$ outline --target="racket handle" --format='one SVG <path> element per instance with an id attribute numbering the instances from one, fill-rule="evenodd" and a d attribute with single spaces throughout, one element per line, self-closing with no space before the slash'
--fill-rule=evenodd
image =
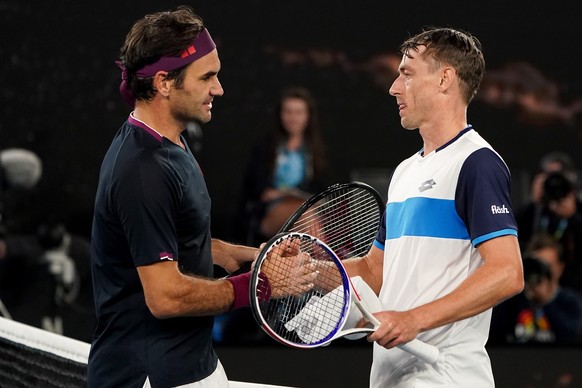
<path id="1" fill-rule="evenodd" d="M 440 350 L 435 345 L 430 345 L 417 339 L 413 339 L 413 340 L 404 344 L 397 346 L 401 349 L 419 358 L 428 364 L 434 364 L 439 357 Z M 376 329 L 380 325 L 380 321 L 366 309 L 362 305 L 361 301 L 355 298 L 354 301 L 368 321 L 373 324 Z"/>
<path id="2" fill-rule="evenodd" d="M 429 364 L 434 364 L 437 360 L 439 356 L 439 349 L 435 346 L 428 344 L 417 339 L 416 339 L 404 344 L 398 345 L 399 348 L 415 356 L 420 359 Z"/>
<path id="3" fill-rule="evenodd" d="M 420 359 L 429 364 L 433 364 L 437 361 L 440 351 L 436 346 L 428 344 L 417 339 L 416 339 L 404 344 L 398 345 L 399 348 L 415 356 Z M 368 311 L 361 306 L 361 302 L 356 299 L 355 302 L 358 306 L 368 321 L 372 323 L 374 326 L 376 328 L 380 326 L 380 321 Z"/>

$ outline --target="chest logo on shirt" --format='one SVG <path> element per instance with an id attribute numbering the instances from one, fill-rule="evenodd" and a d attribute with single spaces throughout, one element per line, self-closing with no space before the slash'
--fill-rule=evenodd
<path id="1" fill-rule="evenodd" d="M 499 206 L 495 205 L 493 205 L 492 204 L 491 209 L 492 214 L 509 214 L 509 210 L 505 205 Z"/>
<path id="2" fill-rule="evenodd" d="M 423 192 L 432 188 L 437 183 L 432 179 L 430 179 L 424 182 L 420 184 L 422 185 L 417 189 L 421 192 Z"/>

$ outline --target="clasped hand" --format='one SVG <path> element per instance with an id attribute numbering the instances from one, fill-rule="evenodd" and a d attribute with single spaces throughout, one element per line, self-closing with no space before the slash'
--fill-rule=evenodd
<path id="1" fill-rule="evenodd" d="M 300 250 L 299 240 L 295 239 L 287 239 L 270 251 L 262 264 L 261 271 L 268 278 L 271 294 L 271 298 L 280 298 L 288 296 L 294 296 L 302 294 L 310 290 L 314 287 L 314 282 L 317 277 L 317 266 L 311 259 L 310 255 Z"/>

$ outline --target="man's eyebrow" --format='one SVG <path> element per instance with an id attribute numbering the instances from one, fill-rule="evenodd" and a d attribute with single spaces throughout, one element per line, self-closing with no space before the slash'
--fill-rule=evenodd
<path id="1" fill-rule="evenodd" d="M 214 76 L 218 74 L 218 71 L 207 71 L 207 72 L 202 74 L 201 77 L 202 78 Z"/>
<path id="2" fill-rule="evenodd" d="M 411 69 L 410 65 L 406 64 L 403 64 L 399 66 L 398 71 L 400 72 L 407 71 L 405 70 L 410 71 Z"/>

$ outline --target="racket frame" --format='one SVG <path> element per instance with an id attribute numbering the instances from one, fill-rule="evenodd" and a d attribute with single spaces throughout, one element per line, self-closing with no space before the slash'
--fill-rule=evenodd
<path id="1" fill-rule="evenodd" d="M 304 213 L 315 205 L 321 200 L 327 196 L 345 189 L 356 188 L 362 188 L 371 193 L 378 204 L 378 208 L 381 216 L 385 208 L 386 204 L 378 192 L 371 186 L 365 183 L 358 181 L 353 181 L 346 183 L 337 183 L 330 186 L 324 190 L 314 195 L 305 201 L 289 218 L 281 228 L 279 232 L 280 233 L 290 232 L 296 222 Z"/>
<path id="2" fill-rule="evenodd" d="M 349 313 L 353 299 L 358 297 L 353 294 L 354 290 L 346 270 L 338 256 L 322 241 L 314 237 L 304 233 L 294 232 L 285 233 L 279 233 L 268 241 L 259 254 L 251 276 L 250 291 L 250 306 L 255 319 L 269 336 L 281 343 L 290 347 L 309 349 L 324 346 L 339 337 L 337 334 L 341 332 Z M 285 239 L 291 239 L 295 237 L 313 241 L 325 250 L 337 267 L 341 277 L 341 283 L 343 294 L 344 302 L 341 313 L 341 317 L 333 330 L 323 338 L 310 344 L 296 342 L 285 339 L 274 331 L 265 320 L 261 312 L 260 303 L 263 302 L 257 295 L 260 279 L 259 275 L 262 264 L 272 249 Z M 370 329 L 366 329 L 362 331 L 370 331 Z"/>
<path id="3" fill-rule="evenodd" d="M 325 197 L 345 189 L 363 189 L 371 194 L 378 205 L 379 219 L 380 220 L 385 209 L 386 204 L 378 192 L 371 186 L 363 182 L 356 181 L 345 183 L 337 183 L 330 186 L 324 190 L 312 196 L 303 203 L 289 218 L 284 224 L 276 235 L 269 239 L 267 243 L 274 241 L 277 237 L 286 233 L 290 233 L 295 224 L 301 217 L 305 213 Z M 227 276 L 230 277 L 251 271 L 252 262 L 247 262 L 240 267 L 239 269 Z M 373 240 L 371 240 L 370 245 L 372 244 Z"/>
<path id="4" fill-rule="evenodd" d="M 251 277 L 250 298 L 250 303 L 253 314 L 265 332 L 279 342 L 291 347 L 309 349 L 324 346 L 336 339 L 347 335 L 361 333 L 369 333 L 375 331 L 380 325 L 380 321 L 372 315 L 362 303 L 357 291 L 353 285 L 341 260 L 329 246 L 317 238 L 304 233 L 292 232 L 288 233 L 281 233 L 270 239 L 260 252 Z M 342 281 L 344 301 L 340 319 L 333 330 L 322 339 L 309 344 L 293 342 L 278 335 L 269 325 L 263 317 L 260 308 L 261 301 L 256 292 L 258 284 L 261 265 L 273 247 L 279 242 L 287 238 L 293 237 L 306 238 L 313 241 L 326 251 L 338 269 Z M 440 352 L 437 347 L 423 342 L 417 339 L 411 341 L 397 346 L 397 347 L 429 364 L 433 364 L 438 360 Z M 363 315 L 373 324 L 374 328 L 355 328 L 342 331 L 343 327 L 348 316 L 353 302 Z"/>

